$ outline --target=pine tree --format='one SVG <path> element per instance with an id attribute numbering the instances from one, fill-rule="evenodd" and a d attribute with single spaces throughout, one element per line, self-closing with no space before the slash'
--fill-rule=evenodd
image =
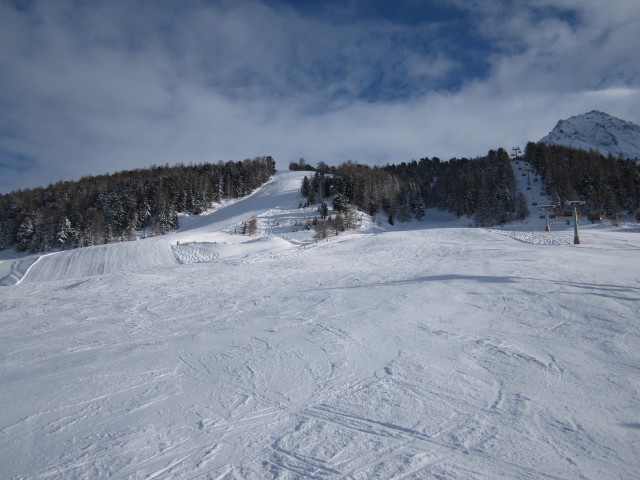
<path id="1" fill-rule="evenodd" d="M 335 195 L 332 202 L 332 206 L 335 211 L 339 213 L 341 213 L 347 210 L 348 208 L 348 200 L 345 196 L 345 195 L 339 193 Z"/>
<path id="2" fill-rule="evenodd" d="M 255 217 L 250 218 L 245 224 L 246 227 L 243 232 L 244 233 L 250 236 L 255 235 L 257 232 L 257 218 Z"/>
<path id="3" fill-rule="evenodd" d="M 11 236 L 9 230 L 9 222 L 0 220 L 0 251 L 8 247 L 11 243 Z"/>
<path id="4" fill-rule="evenodd" d="M 322 220 L 326 219 L 329 215 L 329 210 L 327 204 L 324 202 L 322 202 L 319 207 L 318 209 L 318 213 L 319 213 Z"/>
<path id="5" fill-rule="evenodd" d="M 32 220 L 30 216 L 26 216 L 21 223 L 17 233 L 17 243 L 16 247 L 18 251 L 29 251 L 31 244 L 35 231 L 34 226 Z"/>
<path id="6" fill-rule="evenodd" d="M 398 207 L 398 214 L 397 218 L 400 222 L 404 222 L 408 221 L 411 217 L 412 210 L 411 205 L 411 197 L 409 189 L 405 188 L 402 193 L 402 197 L 400 203 Z"/>
<path id="7" fill-rule="evenodd" d="M 306 200 L 307 205 L 313 204 L 315 200 L 315 195 L 309 179 L 306 175 L 303 179 L 301 187 L 301 194 Z"/>
<path id="8" fill-rule="evenodd" d="M 321 218 L 316 220 L 315 229 L 316 231 L 314 235 L 314 240 L 320 240 L 324 239 L 328 237 L 329 227 L 327 220 Z"/>
<path id="9" fill-rule="evenodd" d="M 516 200 L 516 218 L 520 220 L 524 220 L 529 214 L 529 210 L 527 205 L 527 201 L 523 193 L 524 192 L 519 191 Z"/>
<path id="10" fill-rule="evenodd" d="M 69 247 L 72 243 L 74 232 L 70 220 L 65 216 L 63 216 L 58 224 L 56 235 L 56 243 L 59 248 L 64 249 Z"/>
<path id="11" fill-rule="evenodd" d="M 343 216 L 341 213 L 337 213 L 332 223 L 335 233 L 337 237 L 341 231 L 342 233 L 345 229 L 345 221 Z"/>
<path id="12" fill-rule="evenodd" d="M 415 218 L 419 220 L 425 216 L 426 212 L 426 210 L 424 202 L 422 198 L 418 198 L 415 203 L 413 210 L 414 212 Z"/>

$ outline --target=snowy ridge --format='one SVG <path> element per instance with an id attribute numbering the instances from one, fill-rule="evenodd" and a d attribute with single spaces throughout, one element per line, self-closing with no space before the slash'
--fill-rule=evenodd
<path id="1" fill-rule="evenodd" d="M 606 155 L 611 154 L 617 157 L 621 155 L 625 158 L 640 159 L 640 126 L 631 122 L 619 119 L 599 111 L 592 111 L 581 115 L 571 117 L 565 120 L 560 120 L 551 132 L 539 141 L 545 143 L 563 145 L 569 147 L 587 150 L 597 150 Z"/>
<path id="2" fill-rule="evenodd" d="M 583 244 L 565 246 L 572 236 L 571 226 L 554 222 L 551 235 L 542 231 L 542 221 L 534 215 L 524 223 L 486 230 L 466 227 L 469 221 L 428 213 L 434 221 L 380 226 L 364 215 L 361 229 L 316 244 L 303 222 L 315 212 L 298 208 L 300 172 L 281 173 L 251 196 L 198 217 L 182 218 L 182 228 L 171 235 L 38 257 L 6 258 L 0 265 L 8 280 L 0 292 L 0 462 L 3 479 L 113 478 L 118 479 L 308 479 L 343 480 L 429 478 L 466 479 L 628 479 L 640 472 L 638 369 L 640 362 L 640 230 L 635 226 L 583 225 Z M 540 186 L 523 161 L 516 162 L 520 185 L 531 204 L 540 200 Z M 250 237 L 237 234 L 244 221 L 256 216 L 259 234 Z"/>

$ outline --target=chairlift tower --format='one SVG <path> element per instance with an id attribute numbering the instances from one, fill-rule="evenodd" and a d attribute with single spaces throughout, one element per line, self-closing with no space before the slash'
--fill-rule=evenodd
<path id="1" fill-rule="evenodd" d="M 620 226 L 620 225 L 622 222 L 622 216 L 624 212 L 622 211 L 615 211 L 613 214 L 613 219 L 615 223 L 616 226 Z"/>
<path id="2" fill-rule="evenodd" d="M 514 160 L 516 160 L 518 159 L 520 154 L 521 154 L 521 150 L 519 146 L 517 146 L 512 148 L 512 156 Z"/>
<path id="3" fill-rule="evenodd" d="M 578 220 L 577 205 L 583 205 L 587 202 L 583 201 L 568 201 L 567 204 L 573 206 L 574 226 L 574 242 L 573 242 L 575 245 L 580 244 L 578 226 Z"/>
<path id="4" fill-rule="evenodd" d="M 539 205 L 538 208 L 545 211 L 545 232 L 549 232 L 550 231 L 549 220 L 549 211 L 557 209 L 556 205 Z"/>

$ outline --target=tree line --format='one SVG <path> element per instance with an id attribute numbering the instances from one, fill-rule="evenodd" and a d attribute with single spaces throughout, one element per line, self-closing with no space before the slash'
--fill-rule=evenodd
<path id="1" fill-rule="evenodd" d="M 136 239 L 138 235 L 160 235 L 178 227 L 178 213 L 200 214 L 224 198 L 236 198 L 246 195 L 267 181 L 275 171 L 275 161 L 269 156 L 234 162 L 205 163 L 196 165 L 155 166 L 107 175 L 85 177 L 77 181 L 61 181 L 47 186 L 0 195 L 0 250 L 14 245 L 19 252 L 43 252 L 54 248 L 67 249 Z"/>
<path id="2" fill-rule="evenodd" d="M 508 154 L 501 148 L 489 151 L 486 156 L 473 158 L 453 158 L 445 162 L 436 157 L 377 167 L 359 164 L 349 161 L 329 170 L 321 169 L 303 180 L 301 191 L 307 205 L 330 198 L 330 204 L 350 203 L 373 216 L 382 213 L 390 223 L 424 217 L 426 208 L 435 207 L 453 213 L 459 217 L 466 216 L 473 219 L 476 226 L 492 226 L 526 218 L 529 212 L 523 192 L 518 191 L 515 174 Z M 528 142 L 523 159 L 530 163 L 542 180 L 547 198 L 560 205 L 573 199 L 587 202 L 587 209 L 612 215 L 623 212 L 633 213 L 640 208 L 640 165 L 634 160 L 605 156 L 596 151 L 588 151 L 556 145 Z"/>
<path id="3" fill-rule="evenodd" d="M 640 207 L 640 165 L 634 160 L 615 157 L 611 155 L 605 156 L 596 151 L 588 151 L 561 146 L 529 142 L 525 150 L 525 158 L 542 178 L 546 194 L 554 203 L 561 204 L 571 200 L 587 201 L 591 211 L 601 211 L 609 215 L 625 212 L 632 213 Z"/>
<path id="4" fill-rule="evenodd" d="M 528 214 L 526 201 L 522 193 L 517 191 L 515 175 L 508 155 L 503 149 L 489 151 L 487 156 L 471 159 L 452 159 L 445 163 L 436 157 L 378 167 L 373 167 L 348 161 L 334 168 L 331 175 L 317 172 L 312 176 L 303 178 L 301 192 L 308 205 L 332 197 L 332 204 L 350 203 L 373 216 L 382 212 L 390 223 L 423 217 L 427 208 L 436 207 L 463 216 L 474 217 L 477 226 L 487 226 L 506 223 L 518 218 L 525 218 Z"/>

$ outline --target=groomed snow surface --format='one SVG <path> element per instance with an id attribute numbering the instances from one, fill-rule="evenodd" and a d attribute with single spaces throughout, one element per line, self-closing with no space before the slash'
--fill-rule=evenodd
<path id="1" fill-rule="evenodd" d="M 640 473 L 640 233 L 637 227 L 582 226 L 581 245 L 573 246 L 573 228 L 560 221 L 546 234 L 536 214 L 526 223 L 491 229 L 468 228 L 466 219 L 446 221 L 433 211 L 421 222 L 388 227 L 365 217 L 359 230 L 315 243 L 303 224 L 314 212 L 297 209 L 301 173 L 287 171 L 247 198 L 200 216 L 182 219 L 182 230 L 167 236 L 35 257 L 5 258 L 0 268 L 0 424 L 0 478 L 63 479 L 74 478 L 179 479 L 631 479 Z M 258 236 L 238 236 L 243 221 L 258 216 Z"/>

